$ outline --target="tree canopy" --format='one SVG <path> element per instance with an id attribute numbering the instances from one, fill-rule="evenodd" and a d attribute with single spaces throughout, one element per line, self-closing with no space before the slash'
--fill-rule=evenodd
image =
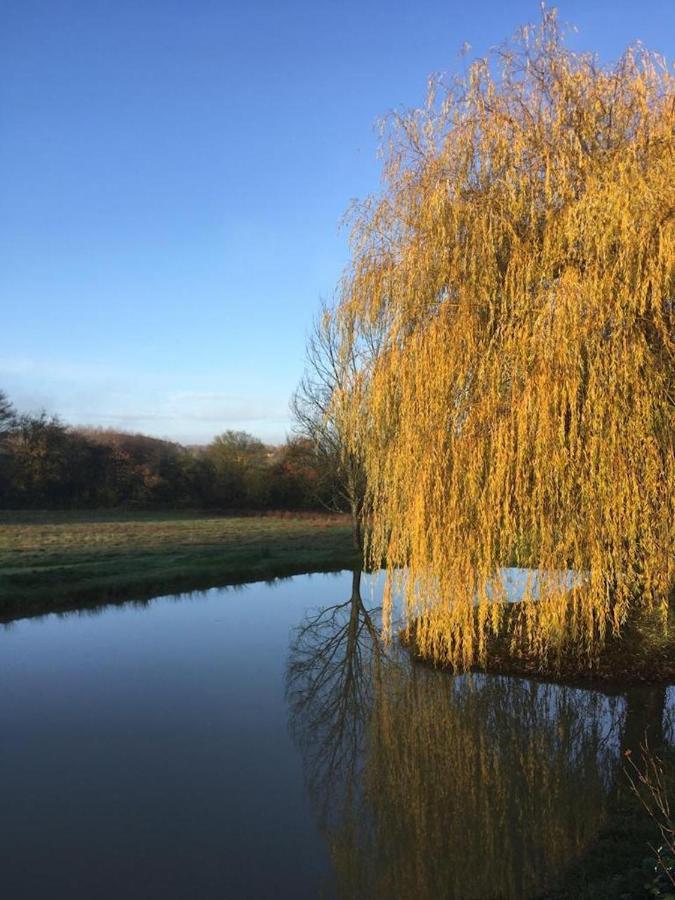
<path id="1" fill-rule="evenodd" d="M 267 447 L 250 433 L 229 431 L 218 436 L 206 447 L 190 447 L 145 435 L 105 429 L 72 427 L 45 413 L 17 413 L 6 395 L 0 390 L 0 508 L 144 508 L 173 507 L 224 510 L 320 509 L 326 489 L 321 482 L 322 463 L 314 447 L 297 438 L 279 447 Z"/>
<path id="2" fill-rule="evenodd" d="M 435 660 L 465 667 L 485 659 L 490 635 L 501 634 L 547 659 L 564 650 L 586 660 L 637 611 L 650 610 L 665 620 L 673 572 L 675 388 L 673 353 L 675 250 L 674 79 L 661 59 L 638 45 L 628 50 L 614 67 L 601 67 L 594 56 L 569 51 L 554 12 L 544 11 L 540 25 L 523 29 L 511 42 L 469 66 L 465 79 L 433 79 L 425 106 L 392 116 L 387 125 L 382 193 L 355 210 L 352 258 L 340 307 L 346 333 L 385 320 L 386 329 L 370 375 L 365 410 L 369 426 L 356 429 L 369 483 L 370 561 L 385 560 L 391 577 L 404 568 L 406 606 L 421 652 Z M 528 591 L 516 615 L 506 615 L 499 568 L 516 561 L 539 570 L 540 600 Z M 579 585 L 570 592 L 563 571 L 578 572 Z"/>
<path id="3" fill-rule="evenodd" d="M 16 426 L 16 413 L 12 404 L 7 396 L 4 392 L 0 391 L 0 438 L 10 433 Z"/>
<path id="4" fill-rule="evenodd" d="M 376 325 L 345 333 L 335 308 L 323 304 L 307 341 L 305 372 L 291 400 L 291 406 L 298 434 L 308 440 L 313 447 L 321 476 L 320 487 L 334 510 L 351 512 L 354 544 L 360 553 L 363 548 L 363 507 L 366 489 L 364 468 L 360 441 L 356 440 L 356 428 L 364 422 L 360 403 L 374 359 L 378 352 L 380 330 Z"/>

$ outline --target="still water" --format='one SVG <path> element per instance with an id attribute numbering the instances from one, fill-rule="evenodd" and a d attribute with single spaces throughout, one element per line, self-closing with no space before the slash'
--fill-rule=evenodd
<path id="1" fill-rule="evenodd" d="M 623 749 L 649 726 L 654 741 L 671 740 L 672 690 L 651 688 L 613 695 L 502 677 L 454 677 L 414 665 L 397 648 L 382 649 L 378 640 L 379 582 L 364 575 L 359 596 L 350 573 L 310 576 L 158 599 L 141 606 L 104 607 L 98 611 L 19 621 L 0 630 L 0 896 L 13 900 L 68 898 L 72 900 L 283 897 L 426 898 L 537 897 L 592 843 L 610 810 Z"/>

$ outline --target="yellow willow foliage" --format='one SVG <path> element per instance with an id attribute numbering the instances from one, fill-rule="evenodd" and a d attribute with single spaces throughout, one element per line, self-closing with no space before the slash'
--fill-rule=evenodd
<path id="1" fill-rule="evenodd" d="M 659 58 L 636 46 L 611 70 L 566 49 L 554 13 L 545 12 L 539 27 L 527 29 L 489 59 L 473 63 L 461 83 L 435 84 L 425 107 L 393 119 L 381 196 L 362 206 L 354 226 L 352 264 L 345 280 L 341 311 L 347 335 L 378 322 L 385 330 L 367 382 L 367 396 L 356 405 L 350 430 L 365 460 L 369 489 L 371 563 L 386 562 L 390 575 L 404 568 L 406 605 L 421 651 L 435 660 L 463 667 L 485 658 L 488 637 L 506 630 L 519 647 L 551 659 L 564 648 L 589 662 L 606 638 L 638 610 L 657 611 L 665 622 L 673 569 L 675 379 L 673 353 L 675 247 L 674 80 Z M 538 569 L 542 596 L 537 603 L 528 593 L 516 616 L 504 616 L 498 567 L 517 560 Z M 569 568 L 578 573 L 584 584 L 570 593 L 560 573 Z"/>

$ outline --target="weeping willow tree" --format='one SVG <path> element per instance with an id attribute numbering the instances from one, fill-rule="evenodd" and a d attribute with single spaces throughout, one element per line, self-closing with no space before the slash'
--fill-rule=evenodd
<path id="1" fill-rule="evenodd" d="M 369 493 L 370 557 L 375 565 L 384 559 L 391 577 L 404 568 L 406 607 L 420 650 L 433 660 L 462 667 L 484 661 L 494 635 L 549 661 L 564 650 L 585 666 L 634 613 L 649 611 L 666 627 L 669 590 L 673 580 L 675 510 L 673 316 L 675 241 L 674 79 L 661 59 L 639 46 L 629 49 L 613 68 L 602 68 L 593 56 L 569 51 L 554 12 L 545 11 L 540 25 L 523 29 L 509 44 L 472 64 L 460 81 L 434 80 L 425 106 L 393 117 L 386 129 L 382 193 L 356 210 L 352 258 L 340 307 L 346 335 L 386 321 L 380 350 L 368 378 L 367 402 L 359 404 L 351 426 L 364 456 Z M 516 613 L 506 615 L 499 566 L 516 560 L 537 570 L 538 601 L 528 589 Z M 565 569 L 579 574 L 572 592 Z"/>

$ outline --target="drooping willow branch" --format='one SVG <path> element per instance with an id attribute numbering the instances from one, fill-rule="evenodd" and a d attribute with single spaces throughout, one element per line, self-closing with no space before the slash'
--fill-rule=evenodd
<path id="1" fill-rule="evenodd" d="M 564 648 L 586 661 L 636 612 L 651 611 L 665 624 L 674 571 L 675 423 L 674 310 L 675 284 L 675 81 L 662 61 L 639 46 L 628 50 L 616 66 L 602 69 L 594 58 L 567 50 L 554 13 L 545 12 L 542 21 L 487 59 L 475 61 L 464 81 L 436 85 L 425 107 L 395 118 L 389 128 L 383 192 L 355 214 L 352 261 L 340 305 L 345 332 L 386 324 L 363 395 L 353 409 L 350 428 L 364 460 L 368 488 L 369 552 L 373 565 L 384 559 L 391 575 L 404 568 L 407 609 L 423 654 L 465 667 L 485 658 L 490 635 L 506 630 L 527 650 L 548 657 Z M 515 615 L 505 616 L 498 568 L 515 560 L 539 570 L 540 599 L 527 595 Z M 560 573 L 569 568 L 584 576 L 574 591 Z"/>

